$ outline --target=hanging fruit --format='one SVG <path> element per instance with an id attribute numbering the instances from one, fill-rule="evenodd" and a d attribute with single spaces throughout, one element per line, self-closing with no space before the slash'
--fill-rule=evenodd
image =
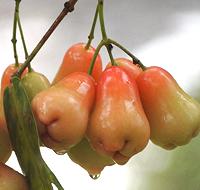
<path id="1" fill-rule="evenodd" d="M 130 77 L 134 80 L 136 79 L 139 74 L 143 71 L 141 67 L 136 63 L 126 58 L 116 58 L 114 61 L 117 65 L 118 66 L 124 70 L 126 71 L 126 72 L 129 76 Z M 108 68 L 112 66 L 112 63 L 108 63 L 110 64 L 107 64 L 106 68 Z"/>
<path id="2" fill-rule="evenodd" d="M 91 146 L 87 139 L 85 138 L 83 138 L 80 143 L 70 149 L 67 153 L 71 160 L 79 165 L 87 171 L 91 177 L 100 176 L 101 173 L 104 168 L 104 167 L 112 165 L 116 163 L 109 157 L 108 156 L 97 153 Z"/>
<path id="3" fill-rule="evenodd" d="M 97 86 L 96 93 L 96 99 L 92 114 L 90 119 L 89 126 L 87 132 L 88 137 L 92 144 L 95 149 L 99 152 L 107 155 L 111 157 L 116 163 L 120 164 L 124 164 L 135 154 L 143 150 L 146 146 L 148 142 L 150 134 L 149 124 L 147 119 L 143 110 L 138 91 L 135 81 L 130 78 L 127 73 L 120 68 L 114 66 L 105 70 L 102 75 Z"/>
<path id="4" fill-rule="evenodd" d="M 64 152 L 71 147 L 78 143 L 82 139 L 84 135 L 86 130 L 91 109 L 93 104 L 95 92 L 94 80 L 86 73 L 77 72 L 69 75 L 64 78 L 54 85 L 38 94 L 34 98 L 32 102 L 32 108 L 35 114 L 37 121 L 43 125 L 43 129 L 39 129 L 42 141 L 47 147 L 51 148 L 57 152 L 60 153 Z"/>
<path id="5" fill-rule="evenodd" d="M 8 160 L 11 155 L 12 151 L 12 149 L 9 136 L 6 124 L 4 113 L 2 101 L 2 97 L 0 95 L 0 162 L 4 163 Z"/>
<path id="6" fill-rule="evenodd" d="M 25 176 L 24 176 L 18 172 L 6 165 L 2 163 L 0 163 L 0 190 L 29 190 L 28 184 L 26 180 Z"/>
<path id="7" fill-rule="evenodd" d="M 22 64 L 17 65 L 15 64 L 11 64 L 4 70 L 1 80 L 1 95 L 3 96 L 4 91 L 7 86 L 10 86 L 11 82 L 11 78 L 14 73 L 17 72 L 17 71 Z M 27 70 L 26 68 L 22 75 L 23 76 L 28 72 L 28 68 Z"/>
<path id="8" fill-rule="evenodd" d="M 70 47 L 65 54 L 61 65 L 52 83 L 53 84 L 54 84 L 65 77 L 66 76 L 71 73 L 80 71 L 81 72 L 87 72 L 90 66 L 90 63 L 94 55 L 95 51 L 95 50 L 91 45 L 87 50 L 86 48 L 86 44 L 84 43 L 79 43 Z M 95 65 L 93 69 L 92 75 L 95 80 L 98 81 L 100 76 L 102 72 L 102 63 L 100 55 L 98 55 L 96 61 L 95 60 Z"/>
<path id="9" fill-rule="evenodd" d="M 200 127 L 200 107 L 199 103 L 185 92 L 180 87 L 173 77 L 169 73 L 163 69 L 159 67 L 149 67 L 143 72 L 139 75 L 137 79 L 137 83 L 139 90 L 143 106 L 151 127 L 151 140 L 156 144 L 166 149 L 172 149 L 178 146 L 185 145 L 194 137 L 199 133 Z"/>
<path id="10" fill-rule="evenodd" d="M 50 87 L 50 83 L 46 77 L 42 74 L 34 71 L 30 71 L 32 72 L 28 72 L 23 78 L 22 76 L 22 80 L 21 80 L 26 91 L 27 95 L 29 97 L 30 103 L 32 100 L 35 96 L 36 95 L 40 92 L 44 90 L 49 88 Z"/>

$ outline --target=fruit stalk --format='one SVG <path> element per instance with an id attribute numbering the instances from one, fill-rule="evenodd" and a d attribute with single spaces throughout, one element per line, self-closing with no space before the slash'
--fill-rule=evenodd
<path id="1" fill-rule="evenodd" d="M 111 39 L 108 39 L 108 43 L 112 44 L 116 46 L 126 53 L 126 54 L 132 58 L 133 62 L 134 63 L 138 64 L 142 69 L 143 70 L 147 69 L 146 68 L 139 59 L 135 56 L 128 50 L 120 44 L 117 42 Z"/>
<path id="2" fill-rule="evenodd" d="M 73 11 L 74 9 L 74 7 L 78 0 L 68 0 L 64 5 L 64 7 L 62 11 L 53 23 L 49 29 L 39 42 L 30 55 L 29 55 L 24 63 L 19 69 L 15 75 L 18 76 L 20 76 L 32 60 L 43 46 L 48 39 L 60 23 L 68 13 Z"/>
<path id="3" fill-rule="evenodd" d="M 25 58 L 25 60 L 28 56 L 28 53 L 25 41 L 22 27 L 19 15 L 18 14 L 18 19 L 17 20 L 19 29 L 22 42 L 24 50 Z"/>
<path id="4" fill-rule="evenodd" d="M 91 75 L 93 70 L 96 59 L 99 53 L 99 52 L 103 46 L 104 46 L 106 42 L 103 40 L 99 43 L 99 44 L 96 49 L 93 57 L 91 61 L 90 66 L 88 70 L 88 74 Z"/>
<path id="5" fill-rule="evenodd" d="M 93 27 L 89 36 L 89 40 L 88 43 L 90 43 L 91 42 L 93 38 L 94 28 L 96 23 L 97 15 L 96 15 L 98 11 L 101 31 L 102 35 L 102 39 L 98 45 L 96 49 L 95 53 L 92 60 L 91 61 L 88 73 L 89 74 L 91 75 L 95 62 L 97 56 L 102 47 L 105 46 L 109 55 L 111 62 L 113 66 L 117 66 L 117 63 L 115 63 L 112 53 L 113 45 L 117 46 L 119 48 L 132 58 L 134 64 L 140 65 L 139 66 L 143 69 L 141 70 L 145 70 L 146 67 L 142 64 L 142 62 L 129 51 L 127 49 L 117 42 L 107 37 L 104 20 L 104 14 L 103 10 L 104 2 L 103 0 L 98 0 L 98 3 L 94 19 L 93 23 Z"/>
<path id="6" fill-rule="evenodd" d="M 17 22 L 19 14 L 19 7 L 21 0 L 15 0 L 15 10 L 14 14 L 13 29 L 13 35 L 11 41 L 13 45 L 14 57 L 16 66 L 17 66 L 19 65 L 17 51 L 17 46 L 16 48 L 17 40 L 16 36 Z"/>
<path id="7" fill-rule="evenodd" d="M 98 16 L 98 9 L 99 5 L 98 7 L 99 4 L 97 4 L 97 5 L 94 18 L 93 20 L 92 27 L 90 33 L 88 37 L 88 41 L 85 47 L 86 50 L 89 49 L 90 46 L 92 41 L 94 38 L 94 31 L 95 29 Z"/>
<path id="8" fill-rule="evenodd" d="M 102 0 L 97 1 L 100 3 L 98 3 L 99 7 L 99 11 L 100 27 L 101 27 L 102 39 L 105 41 L 107 41 L 107 43 L 105 43 L 105 46 L 109 55 L 111 62 L 113 66 L 116 66 L 116 62 L 115 64 L 114 59 L 112 53 L 112 48 L 110 48 L 111 46 L 112 45 L 108 43 L 107 38 L 108 40 L 105 27 L 104 18 L 104 11 L 103 13 L 104 9 L 103 10 L 104 1 Z"/>
<path id="9" fill-rule="evenodd" d="M 18 23 L 19 30 L 21 38 L 24 51 L 25 57 L 26 60 L 28 56 L 28 51 L 26 45 L 24 36 L 22 27 L 20 19 L 20 16 L 18 15 L 17 23 Z M 31 65 L 29 62 L 28 69 L 30 73 L 32 70 Z"/>

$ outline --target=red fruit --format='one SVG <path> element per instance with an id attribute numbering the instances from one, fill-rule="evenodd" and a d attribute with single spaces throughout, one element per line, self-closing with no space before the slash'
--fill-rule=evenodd
<path id="1" fill-rule="evenodd" d="M 16 64 L 12 64 L 8 66 L 5 70 L 2 76 L 1 81 L 1 94 L 3 95 L 5 88 L 11 84 L 11 78 L 13 74 L 17 71 L 22 64 L 19 64 L 19 66 L 14 65 Z M 23 72 L 22 76 L 24 76 L 28 71 L 28 69 L 27 69 Z"/>
<path id="2" fill-rule="evenodd" d="M 130 78 L 126 72 L 122 69 L 118 67 L 112 67 L 107 69 L 103 72 L 96 89 L 96 100 L 95 105 L 93 111 L 91 115 L 89 126 L 87 132 L 88 137 L 91 142 L 93 146 L 98 152 L 103 153 L 112 157 L 114 161 L 120 164 L 124 164 L 135 154 L 143 150 L 147 144 L 149 139 L 150 133 L 149 124 L 147 119 L 144 113 L 140 99 L 135 81 Z"/>
<path id="3" fill-rule="evenodd" d="M 131 78 L 135 80 L 137 77 L 142 71 L 141 67 L 140 67 L 132 61 L 126 58 L 118 58 L 114 60 L 120 68 L 121 68 L 127 72 L 127 73 Z M 112 66 L 112 64 L 110 63 L 105 67 L 108 68 Z"/>
<path id="4" fill-rule="evenodd" d="M 149 121 L 151 129 L 151 140 L 156 144 L 166 149 L 172 149 L 178 146 L 186 144 L 190 141 L 192 137 L 197 135 L 199 131 L 200 127 L 200 107 L 199 103 L 190 96 L 183 91 L 175 80 L 168 72 L 163 69 L 159 67 L 149 67 L 137 77 L 137 82 L 140 93 L 141 98 L 145 112 Z"/>
<path id="5" fill-rule="evenodd" d="M 25 177 L 21 174 L 9 167 L 2 163 L 0 163 L 0 190 L 29 190 L 29 188 Z"/>
<path id="6" fill-rule="evenodd" d="M 86 50 L 85 48 L 86 44 L 82 43 L 78 43 L 69 48 L 65 54 L 61 65 L 52 83 L 54 84 L 69 74 L 75 72 L 88 72 L 92 58 L 93 58 L 95 51 L 96 50 L 92 47 L 88 47 L 90 48 Z M 92 75 L 95 80 L 98 81 L 100 76 L 102 72 L 102 63 L 100 55 L 98 55 L 93 69 Z"/>
<path id="7" fill-rule="evenodd" d="M 9 158 L 11 155 L 12 151 L 11 144 L 7 128 L 5 119 L 3 107 L 2 102 L 2 98 L 0 95 L 0 162 L 1 162 L 5 163 Z"/>
<path id="8" fill-rule="evenodd" d="M 86 129 L 88 124 L 89 115 L 93 104 L 95 93 L 95 89 L 94 82 L 93 78 L 86 73 L 77 72 L 69 75 L 64 78 L 54 85 L 47 89 L 37 94 L 33 99 L 32 104 L 32 108 L 35 114 L 37 120 L 41 125 L 39 126 L 44 126 L 43 128 L 39 129 L 41 138 L 43 142 L 47 147 L 51 148 L 56 151 L 62 152 L 68 149 L 76 144 L 82 139 L 85 134 Z"/>
<path id="9" fill-rule="evenodd" d="M 115 164 L 113 160 L 109 157 L 98 153 L 94 150 L 93 149 L 90 144 L 86 138 L 83 138 L 77 145 L 73 147 L 68 151 L 68 155 L 72 161 L 76 163 L 86 170 L 92 176 L 99 175 L 106 166 L 110 166 Z"/>

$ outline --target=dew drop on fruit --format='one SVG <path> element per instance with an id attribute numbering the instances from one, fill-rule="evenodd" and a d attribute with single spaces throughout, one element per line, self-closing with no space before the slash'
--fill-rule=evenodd
<path id="1" fill-rule="evenodd" d="M 98 179 L 100 177 L 100 173 L 98 174 L 94 174 L 96 175 L 90 174 L 88 175 L 94 180 Z"/>
<path id="2" fill-rule="evenodd" d="M 56 151 L 54 152 L 58 155 L 63 155 L 68 152 L 65 150 L 58 150 L 60 151 Z"/>

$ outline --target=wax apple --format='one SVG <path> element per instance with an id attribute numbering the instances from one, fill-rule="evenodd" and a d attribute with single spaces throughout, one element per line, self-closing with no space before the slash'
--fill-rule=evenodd
<path id="1" fill-rule="evenodd" d="M 192 138 L 198 134 L 200 126 L 200 106 L 198 102 L 186 93 L 180 87 L 173 77 L 165 70 L 159 67 L 149 67 L 142 73 L 141 73 L 137 79 L 137 82 L 145 112 L 149 121 L 151 129 L 151 140 L 156 144 L 166 149 L 171 149 L 188 143 Z"/>
<path id="2" fill-rule="evenodd" d="M 38 72 L 32 71 L 28 73 L 27 73 L 21 80 L 24 87 L 26 91 L 26 93 L 30 102 L 31 103 L 34 97 L 40 92 L 49 88 L 50 87 L 50 83 L 48 79 L 42 74 Z M 43 127 L 41 123 L 37 123 L 37 127 L 39 131 L 40 130 L 44 128 Z M 40 134 L 40 131 L 39 132 Z M 42 146 L 42 143 L 41 144 Z"/>
<path id="3" fill-rule="evenodd" d="M 10 141 L 8 131 L 6 125 L 6 124 L 3 108 L 2 101 L 2 97 L 0 97 L 0 162 L 1 162 L 5 163 L 9 158 L 11 156 L 12 150 Z"/>
<path id="4" fill-rule="evenodd" d="M 109 157 L 108 156 L 97 153 L 91 146 L 87 139 L 85 138 L 83 138 L 83 140 L 75 146 L 71 148 L 68 152 L 68 154 L 71 160 L 79 165 L 83 168 L 92 176 L 97 176 L 101 173 L 104 168 L 104 167 L 109 166 L 115 164 L 113 160 Z"/>
<path id="5" fill-rule="evenodd" d="M 78 143 L 82 139 L 85 134 L 86 129 L 88 124 L 88 118 L 93 104 L 95 92 L 94 80 L 89 75 L 85 73 L 77 72 L 69 75 L 48 89 L 41 92 L 34 97 L 32 103 L 33 113 L 34 111 L 37 121 L 44 126 L 42 129 L 39 129 L 41 138 L 43 142 L 47 147 L 51 148 L 57 152 L 60 151 L 66 150 Z"/>
<path id="6" fill-rule="evenodd" d="M 95 49 L 94 48 L 90 46 L 89 49 L 87 49 L 85 48 L 86 44 L 84 43 L 79 43 L 70 47 L 65 54 L 61 65 L 52 83 L 54 84 L 66 76 L 71 73 L 80 71 L 81 72 L 88 72 L 92 58 L 93 58 L 95 51 Z M 102 63 L 100 55 L 98 55 L 93 69 L 92 75 L 97 82 L 102 72 Z"/>
<path id="7" fill-rule="evenodd" d="M 93 146 L 98 152 L 111 156 L 113 160 L 119 164 L 124 164 L 135 154 L 143 150 L 147 144 L 149 139 L 150 133 L 149 124 L 141 104 L 140 99 L 135 81 L 131 79 L 127 73 L 122 69 L 118 67 L 112 67 L 107 69 L 103 72 L 96 89 L 96 98 L 95 105 L 92 112 L 88 129 L 87 134 Z"/>
<path id="8" fill-rule="evenodd" d="M 18 70 L 21 65 L 20 63 L 19 66 L 14 65 L 16 64 L 11 64 L 4 70 L 1 80 L 1 93 L 3 96 L 3 93 L 6 87 L 10 85 L 11 83 L 11 78 L 14 73 Z M 22 76 L 24 76 L 28 71 L 28 69 L 27 69 L 23 72 Z"/>
<path id="9" fill-rule="evenodd" d="M 6 165 L 2 163 L 0 163 L 0 190 L 29 190 L 28 185 L 26 179 L 23 175 Z"/>
<path id="10" fill-rule="evenodd" d="M 31 103 L 32 99 L 36 96 L 35 95 L 44 90 L 49 88 L 50 87 L 50 83 L 46 77 L 42 74 L 38 72 L 32 71 L 28 73 L 22 78 L 22 82 L 23 84 L 30 101 Z"/>
<path id="11" fill-rule="evenodd" d="M 125 70 L 130 77 L 135 80 L 137 77 L 142 71 L 141 67 L 132 61 L 126 58 L 117 58 L 114 60 L 117 65 L 124 70 Z M 110 63 L 105 67 L 108 68 L 112 66 L 112 64 Z"/>

